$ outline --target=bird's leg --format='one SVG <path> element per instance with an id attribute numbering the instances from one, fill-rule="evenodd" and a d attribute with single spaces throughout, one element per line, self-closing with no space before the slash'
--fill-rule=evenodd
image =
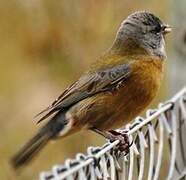
<path id="1" fill-rule="evenodd" d="M 97 133 L 105 138 L 110 140 L 111 139 L 113 135 L 111 133 L 104 131 L 102 131 L 96 128 L 91 128 L 91 130 Z"/>
<path id="2" fill-rule="evenodd" d="M 110 140 L 110 142 L 114 142 L 114 141 L 118 140 L 121 142 L 118 144 L 118 148 L 122 153 L 124 150 L 125 154 L 126 156 L 129 152 L 129 148 L 131 147 L 132 143 L 130 145 L 128 135 L 125 133 L 121 133 L 113 130 L 106 132 L 107 131 L 102 131 L 96 128 L 91 128 L 91 130 Z"/>

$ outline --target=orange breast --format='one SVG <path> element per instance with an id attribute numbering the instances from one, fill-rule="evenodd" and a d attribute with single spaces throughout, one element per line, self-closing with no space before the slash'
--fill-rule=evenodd
<path id="1" fill-rule="evenodd" d="M 115 100 L 115 106 L 120 113 L 118 113 L 118 124 L 116 120 L 116 126 L 121 126 L 121 124 L 125 124 L 130 121 L 141 113 L 152 101 L 156 95 L 160 86 L 163 73 L 163 61 L 159 60 L 143 61 L 139 60 L 141 61 L 136 61 L 132 66 L 132 72 L 128 80 L 124 83 L 124 87 L 120 89 L 119 93 L 118 91 L 118 96 Z"/>

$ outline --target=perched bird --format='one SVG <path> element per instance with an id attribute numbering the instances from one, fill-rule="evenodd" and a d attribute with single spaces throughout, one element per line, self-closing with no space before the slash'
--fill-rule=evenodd
<path id="1" fill-rule="evenodd" d="M 45 113 L 39 122 L 49 117 L 50 117 L 49 121 L 44 125 L 34 137 L 15 154 L 11 160 L 11 162 L 14 168 L 18 168 L 28 162 L 51 140 L 70 135 L 83 129 L 92 130 L 112 140 L 121 139 L 121 134 L 115 132 L 114 129 L 119 128 L 129 122 L 145 109 L 150 103 L 156 95 L 161 83 L 166 55 L 164 38 L 165 34 L 170 32 L 171 28 L 165 24 L 157 17 L 151 13 L 144 11 L 139 11 L 128 16 L 122 23 L 117 33 L 111 48 L 92 65 L 90 69 L 85 73 L 75 82 L 70 86 L 46 109 L 38 115 Z M 124 141 L 121 147 L 126 147 L 125 143 L 128 139 L 123 135 Z"/>

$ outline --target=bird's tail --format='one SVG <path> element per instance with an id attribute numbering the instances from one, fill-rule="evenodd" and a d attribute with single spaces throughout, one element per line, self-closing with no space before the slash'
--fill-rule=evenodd
<path id="1" fill-rule="evenodd" d="M 64 129 L 66 124 L 68 123 L 66 119 L 65 112 L 58 112 L 47 124 L 43 126 L 35 136 L 29 141 L 15 154 L 11 160 L 11 163 L 14 168 L 17 169 L 30 161 L 43 147 L 47 144 L 49 140 L 55 138 L 59 133 L 61 131 Z"/>

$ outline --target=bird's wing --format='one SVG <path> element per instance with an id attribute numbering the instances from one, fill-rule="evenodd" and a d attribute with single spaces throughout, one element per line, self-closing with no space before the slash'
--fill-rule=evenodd
<path id="1" fill-rule="evenodd" d="M 99 70 L 93 73 L 83 75 L 79 80 L 74 83 L 63 92 L 51 105 L 38 114 L 39 115 L 46 113 L 38 122 L 38 123 L 45 119 L 51 115 L 59 111 L 59 110 L 67 108 L 80 101 L 88 97 L 90 97 L 98 93 L 102 92 L 109 91 L 116 88 L 120 82 L 123 82 L 129 75 L 131 70 L 130 68 L 130 64 L 126 63 L 128 64 L 118 65 L 107 69 L 101 70 Z"/>

